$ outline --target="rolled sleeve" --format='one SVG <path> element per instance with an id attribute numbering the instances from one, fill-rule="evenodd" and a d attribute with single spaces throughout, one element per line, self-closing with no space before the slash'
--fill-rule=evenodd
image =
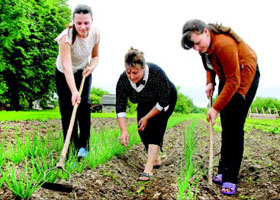
<path id="1" fill-rule="evenodd" d="M 117 118 L 126 118 L 126 112 L 119 112 L 121 113 L 117 113 Z"/>
<path id="2" fill-rule="evenodd" d="M 165 113 L 168 109 L 169 107 L 169 105 L 168 105 L 164 107 L 163 107 L 158 103 L 154 106 L 160 111 L 164 110 Z"/>

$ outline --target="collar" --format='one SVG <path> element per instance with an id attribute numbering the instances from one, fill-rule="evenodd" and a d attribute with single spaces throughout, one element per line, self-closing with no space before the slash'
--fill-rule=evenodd
<path id="1" fill-rule="evenodd" d="M 145 86 L 147 83 L 149 75 L 149 68 L 147 64 L 146 65 L 144 69 L 144 76 L 142 80 L 143 82 L 144 80 L 145 84 L 140 84 L 137 88 L 136 83 L 133 82 L 129 79 L 128 79 L 132 87 L 138 92 L 142 91 Z"/>

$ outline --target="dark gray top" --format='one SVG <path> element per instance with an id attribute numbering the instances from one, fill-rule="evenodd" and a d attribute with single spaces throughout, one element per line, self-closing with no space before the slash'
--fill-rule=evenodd
<path id="1" fill-rule="evenodd" d="M 140 85 L 138 89 L 137 89 L 136 85 L 129 80 L 125 72 L 121 74 L 117 84 L 116 91 L 116 112 L 120 118 L 119 113 L 125 113 L 127 106 L 127 99 L 129 98 L 132 103 L 138 103 L 138 107 L 143 107 L 151 109 L 152 107 L 156 106 L 158 110 L 164 109 L 165 112 L 168 108 L 171 100 L 170 95 L 175 93 L 171 91 L 177 90 L 174 85 L 168 78 L 163 70 L 158 66 L 152 63 L 146 63 L 149 69 L 145 70 L 144 81 L 146 77 L 145 85 Z"/>

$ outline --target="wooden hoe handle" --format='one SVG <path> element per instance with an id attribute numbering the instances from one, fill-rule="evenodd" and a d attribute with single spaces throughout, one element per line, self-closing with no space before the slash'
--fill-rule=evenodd
<path id="1" fill-rule="evenodd" d="M 73 109 L 69 126 L 66 137 L 62 151 L 59 161 L 56 166 L 56 167 L 60 168 L 64 168 L 64 163 L 66 158 L 66 154 L 67 154 L 70 142 L 71 137 L 74 124 L 74 123 L 76 116 L 77 109 L 79 105 L 77 102 L 76 102 Z M 81 96 L 82 92 L 85 80 L 85 76 L 83 76 L 80 86 L 79 91 L 79 92 Z"/>
<path id="2" fill-rule="evenodd" d="M 209 160 L 208 177 L 208 182 L 211 186 L 212 184 L 212 178 L 213 162 L 213 128 L 212 123 L 210 118 L 209 127 L 209 134 L 210 132 L 209 137 L 210 137 L 209 140 Z M 213 107 L 212 106 L 212 97 L 210 97 L 209 100 L 209 108 Z"/>

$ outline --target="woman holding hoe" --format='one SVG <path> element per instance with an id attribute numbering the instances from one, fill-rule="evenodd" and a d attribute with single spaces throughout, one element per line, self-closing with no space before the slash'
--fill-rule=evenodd
<path id="1" fill-rule="evenodd" d="M 159 155 L 159 151 L 162 147 L 164 134 L 166 129 L 167 122 L 173 111 L 177 100 L 177 94 L 175 86 L 168 78 L 163 70 L 158 66 L 154 64 L 145 62 L 144 54 L 136 49 L 131 48 L 125 56 L 125 71 L 121 74 L 116 87 L 116 106 L 117 118 L 121 132 L 121 144 L 128 147 L 129 140 L 129 134 L 126 127 L 126 110 L 128 97 L 132 103 L 138 103 L 137 110 L 138 131 L 142 141 L 148 154 L 147 162 L 143 173 L 141 173 L 138 180 L 143 181 L 148 181 L 153 175 L 153 168 L 162 164 Z"/>
<path id="2" fill-rule="evenodd" d="M 208 98 L 212 97 L 214 91 L 215 81 L 215 76 L 218 75 L 219 79 L 218 91 L 219 95 L 213 105 L 209 110 L 207 114 L 207 120 L 214 124 L 219 111 L 220 113 L 221 122 L 222 128 L 222 137 L 221 156 L 217 176 L 213 178 L 213 183 L 222 184 L 221 194 L 230 195 L 235 194 L 237 181 L 243 154 L 244 144 L 244 125 L 249 108 L 255 96 L 258 86 L 260 75 L 258 67 L 256 54 L 237 34 L 233 32 L 231 28 L 216 24 L 205 24 L 202 20 L 194 19 L 186 22 L 183 27 L 183 36 L 181 42 L 183 48 L 188 50 L 192 48 L 200 53 L 207 76 L 206 90 L 206 94 Z"/>
<path id="3" fill-rule="evenodd" d="M 83 158 L 87 156 L 87 149 L 89 145 L 91 115 L 89 97 L 92 79 L 91 73 L 96 67 L 98 62 L 99 42 L 99 31 L 92 26 L 93 19 L 92 16 L 92 11 L 90 7 L 86 5 L 79 5 L 74 9 L 73 16 L 73 25 L 64 30 L 55 40 L 59 43 L 59 54 L 56 63 L 56 77 L 55 77 L 58 96 L 64 136 L 64 141 L 66 136 L 69 125 L 74 104 L 78 102 L 79 106 L 77 112 L 77 117 L 75 121 L 72 136 L 72 140 L 78 152 L 78 157 Z M 86 77 L 82 94 L 80 96 L 78 89 L 80 87 L 82 76 Z M 78 137 L 78 125 L 80 129 L 80 134 Z"/>

